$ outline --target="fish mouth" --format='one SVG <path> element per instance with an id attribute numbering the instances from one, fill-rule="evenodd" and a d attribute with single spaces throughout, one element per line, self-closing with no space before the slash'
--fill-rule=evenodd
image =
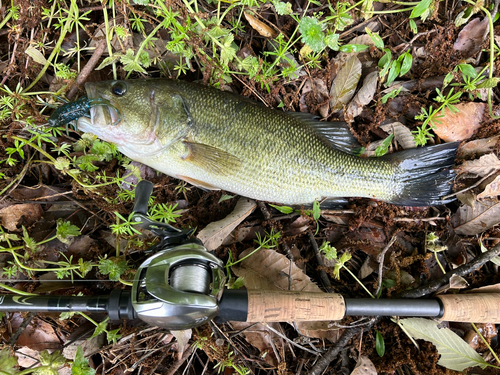
<path id="1" fill-rule="evenodd" d="M 85 86 L 88 98 L 93 101 L 90 108 L 90 117 L 86 116 L 81 117 L 78 121 L 78 128 L 85 132 L 96 132 L 97 127 L 101 128 L 113 125 L 116 125 L 121 122 L 121 115 L 119 110 L 107 98 L 99 96 L 95 86 L 87 83 Z"/>

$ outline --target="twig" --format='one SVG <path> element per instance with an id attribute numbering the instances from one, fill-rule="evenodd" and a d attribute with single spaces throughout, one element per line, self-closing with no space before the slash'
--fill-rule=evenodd
<path id="1" fill-rule="evenodd" d="M 432 293 L 439 289 L 443 285 L 447 283 L 453 275 L 464 276 L 476 270 L 489 261 L 500 254 L 500 243 L 486 252 L 481 254 L 470 262 L 448 272 L 440 278 L 418 288 L 401 293 L 398 297 L 411 298 L 419 298 Z"/>
<path id="2" fill-rule="evenodd" d="M 358 328 L 346 329 L 340 337 L 336 344 L 327 351 L 317 362 L 313 367 L 309 373 L 309 375 L 320 375 L 326 370 L 329 365 L 337 356 L 348 343 L 349 341 L 362 331 L 364 330 L 368 331 L 379 321 L 379 317 L 374 317 L 370 323 L 364 328 Z"/>
<path id="3" fill-rule="evenodd" d="M 474 188 L 490 177 L 498 171 L 496 170 L 494 170 L 478 181 L 474 184 L 468 187 L 457 192 L 451 194 L 447 196 L 442 197 L 442 199 L 447 199 L 454 196 L 467 191 Z"/>
<path id="4" fill-rule="evenodd" d="M 94 53 L 85 66 L 81 71 L 72 87 L 66 97 L 71 100 L 76 94 L 78 90 L 80 85 L 83 84 L 89 75 L 94 69 L 102 55 L 106 47 L 106 39 L 102 39 L 94 51 Z"/>
<path id="5" fill-rule="evenodd" d="M 324 266 L 323 260 L 319 252 L 319 249 L 316 241 L 312 232 L 310 231 L 309 230 L 308 235 L 311 243 L 314 250 L 317 262 L 320 267 Z M 332 293 L 333 291 L 331 283 L 325 271 L 321 268 L 320 271 L 320 277 L 323 284 L 328 293 Z"/>
<path id="6" fill-rule="evenodd" d="M 440 220 L 447 220 L 447 218 L 443 217 L 435 216 L 437 217 L 423 218 L 395 218 L 392 220 L 399 222 L 426 222 Z"/>
<path id="7" fill-rule="evenodd" d="M 389 242 L 378 256 L 377 261 L 379 262 L 378 277 L 378 283 L 377 288 L 375 292 L 375 296 L 377 296 L 378 295 L 380 291 L 382 286 L 382 282 L 383 270 L 385 253 L 386 253 L 396 240 L 396 235 L 393 235 L 390 241 Z"/>
<path id="8" fill-rule="evenodd" d="M 272 219 L 271 215 L 265 204 L 261 201 L 257 201 L 259 208 L 263 214 L 266 221 L 268 221 Z"/>

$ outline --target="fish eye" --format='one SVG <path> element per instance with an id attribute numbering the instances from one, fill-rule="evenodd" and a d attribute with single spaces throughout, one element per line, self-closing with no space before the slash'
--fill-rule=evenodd
<path id="1" fill-rule="evenodd" d="M 118 82 L 114 84 L 113 85 L 111 88 L 112 93 L 117 96 L 123 96 L 126 92 L 126 87 L 125 83 L 122 82 Z"/>

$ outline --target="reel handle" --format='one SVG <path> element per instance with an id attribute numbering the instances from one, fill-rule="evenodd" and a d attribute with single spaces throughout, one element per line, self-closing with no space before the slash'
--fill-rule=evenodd
<path id="1" fill-rule="evenodd" d="M 141 180 L 137 185 L 135 189 L 135 202 L 133 210 L 136 213 L 144 215 L 147 215 L 149 199 L 153 191 L 153 184 L 149 181 L 145 180 Z"/>

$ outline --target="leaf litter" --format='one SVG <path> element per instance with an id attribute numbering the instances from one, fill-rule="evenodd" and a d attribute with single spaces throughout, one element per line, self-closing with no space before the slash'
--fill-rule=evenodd
<path id="1" fill-rule="evenodd" d="M 147 177 L 155 183 L 155 202 L 182 203 L 186 208 L 175 225 L 179 227 L 199 227 L 198 235 L 209 249 L 224 260 L 231 254 L 242 256 L 258 235 L 263 236 L 272 228 L 280 231 L 279 245 L 272 249 L 263 249 L 232 269 L 244 276 L 247 288 L 279 288 L 283 290 L 324 290 L 318 273 L 335 267 L 335 262 L 318 265 L 306 233 L 319 229 L 315 240 L 329 239 L 339 251 L 353 253 L 346 266 L 361 278 L 367 287 L 375 291 L 379 269 L 375 259 L 396 230 L 401 236 L 382 264 L 382 298 L 433 279 L 434 258 L 425 255 L 425 239 L 431 228 L 443 239 L 453 235 L 462 246 L 458 252 L 467 259 L 486 250 L 486 246 L 468 238 L 481 235 L 494 240 L 498 235 L 500 212 L 498 200 L 498 120 L 488 118 L 486 104 L 473 102 L 472 94 L 454 106 L 460 110 L 455 115 L 445 109 L 445 117 L 436 122 L 431 132 L 444 141 L 469 140 L 459 148 L 460 166 L 455 192 L 466 189 L 460 196 L 468 204 L 452 203 L 443 208 L 417 209 L 397 207 L 367 200 L 350 199 L 347 206 L 334 213 L 324 211 L 315 220 L 308 208 L 292 208 L 293 214 L 267 217 L 255 209 L 256 203 L 237 198 L 221 201 L 222 193 L 201 191 L 192 187 L 180 185 L 173 179 L 151 173 Z M 396 85 L 382 91 L 384 80 L 376 66 L 385 51 L 377 49 L 370 35 L 363 34 L 349 40 L 353 28 L 338 37 L 342 44 L 368 47 L 361 51 L 332 48 L 317 68 L 307 48 L 285 54 L 294 67 L 301 65 L 299 73 L 290 80 L 280 79 L 258 82 L 259 75 L 211 75 L 209 67 L 196 76 L 197 65 L 207 60 L 202 39 L 193 32 L 191 44 L 185 44 L 197 57 L 191 60 L 165 47 L 172 41 L 168 32 L 162 30 L 150 38 L 137 26 L 136 31 L 119 35 L 121 26 L 116 26 L 110 45 L 102 54 L 99 70 L 92 73 L 90 80 L 109 79 L 116 63 L 122 79 L 133 62 L 141 69 L 163 68 L 185 79 L 215 80 L 233 91 L 274 106 L 285 106 L 289 110 L 318 111 L 323 118 L 335 119 L 340 115 L 350 121 L 353 133 L 363 145 L 376 145 L 394 133 L 391 148 L 415 148 L 414 132 L 421 124 L 413 117 L 422 109 L 434 104 L 435 88 L 442 88 L 445 77 L 465 57 L 478 57 L 487 28 L 485 18 L 465 18 L 462 26 L 441 26 L 434 21 L 441 16 L 437 13 L 418 22 L 418 34 L 413 33 L 407 14 L 378 15 L 370 20 L 370 29 L 376 29 L 395 60 L 409 48 L 414 57 L 410 72 Z M 79 228 L 85 228 L 85 237 L 77 238 L 75 248 L 58 245 L 42 246 L 38 252 L 23 250 L 31 266 L 43 264 L 43 260 L 62 261 L 64 256 L 97 260 L 104 255 L 113 255 L 118 251 L 135 262 L 150 239 L 109 236 L 104 233 L 116 219 L 114 211 L 126 216 L 131 210 L 130 200 L 116 201 L 119 190 L 111 185 L 94 191 L 79 188 L 63 173 L 42 166 L 23 177 L 21 186 L 10 185 L 10 197 L 23 202 L 9 202 L 1 207 L 2 225 L 12 235 L 21 233 L 24 225 L 28 234 L 43 240 L 55 227 L 56 219 L 62 215 L 78 217 Z M 164 373 L 173 362 L 185 367 L 192 342 L 206 339 L 211 346 L 198 346 L 221 362 L 231 359 L 244 364 L 248 343 L 256 348 L 253 353 L 267 354 L 267 366 L 276 367 L 284 374 L 313 368 L 315 357 L 289 345 L 262 324 L 242 333 L 238 342 L 210 338 L 221 333 L 207 327 L 195 333 L 177 333 L 179 345 L 173 345 L 164 332 L 129 326 L 127 321 L 128 338 L 113 346 L 103 346 L 93 366 L 103 373 L 111 368 L 116 374 L 146 371 Z M 362 373 L 377 373 L 373 366 L 389 374 L 397 367 L 420 373 L 442 373 L 441 363 L 450 369 L 461 369 L 472 363 L 483 365 L 479 360 L 460 362 L 442 353 L 442 347 L 454 346 L 434 332 L 432 320 L 408 329 L 436 345 L 439 355 L 431 345 L 421 344 L 424 353 L 416 353 L 391 325 L 386 320 L 377 325 L 391 349 L 380 359 L 368 345 L 357 366 L 352 358 L 343 357 L 341 365 Z M 227 43 L 227 51 L 241 43 L 240 58 L 255 58 L 254 69 L 263 63 L 262 57 L 268 52 L 274 60 L 284 44 L 271 39 L 280 32 L 287 40 L 295 30 L 286 3 L 273 2 L 274 15 L 255 8 L 242 14 L 247 22 L 233 43 Z M 6 86 L 13 90 L 22 76 L 31 81 L 50 57 L 46 50 L 26 41 L 40 40 L 39 29 L 33 36 L 15 40 L 6 33 L 0 34 L 3 45 L 14 44 L 12 59 L 17 65 L 0 60 Z M 287 337 L 327 337 L 326 341 L 308 341 L 320 353 L 336 342 L 343 330 L 326 324 L 301 323 L 293 325 L 275 325 Z M 41 181 L 56 189 L 52 184 L 61 183 L 81 205 L 70 205 L 60 197 L 47 197 L 42 204 L 27 201 L 38 198 L 28 191 Z M 96 272 L 102 280 L 89 287 L 70 286 L 62 282 L 50 289 L 50 293 L 73 294 L 102 294 L 118 286 Z M 479 287 L 495 279 L 486 267 L 465 278 L 450 281 L 450 288 Z M 53 320 L 35 318 L 31 326 L 45 332 L 73 330 L 81 321 L 74 317 L 69 322 Z M 334 290 L 351 297 L 365 296 L 363 289 L 343 271 L 340 280 L 334 282 Z M 85 26 L 92 48 L 106 35 L 102 16 L 91 10 L 93 19 L 102 22 L 101 27 Z M 45 74 L 41 89 L 59 89 L 72 80 Z M 16 343 L 23 348 L 40 347 L 48 339 L 32 334 Z M 1 370 L 14 373 L 16 364 L 3 350 L 0 355 Z M 403 87 L 402 93 L 384 103 L 380 98 L 395 87 Z M 1 122 L 10 126 L 9 135 L 21 130 L 14 116 Z M 111 175 L 120 174 L 119 164 L 115 159 L 104 170 Z M 20 166 L 0 170 L 10 179 L 21 173 Z M 2 145 L 2 159 L 8 159 L 6 148 L 16 147 L 8 136 Z M 212 35 L 226 44 L 225 31 L 219 24 Z M 459 345 L 453 355 L 478 358 Z M 44 290 L 27 282 L 15 286 L 27 291 Z M 43 362 L 57 366 L 59 359 L 43 353 Z M 27 103 L 28 112 L 37 114 L 37 121 L 45 120 L 32 103 Z M 2 268 L 7 270 L 13 258 L 1 255 Z M 253 372 L 264 373 L 269 369 L 259 360 Z M 22 32 L 28 19 L 23 15 L 16 25 Z M 52 338 L 57 349 L 66 338 L 62 335 Z M 69 48 L 77 46 L 75 33 L 66 41 Z M 156 356 L 159 341 L 165 348 L 165 356 Z M 331 371 L 341 371 L 340 361 L 331 363 Z M 367 19 L 372 5 L 367 3 L 362 12 Z M 19 316 L 9 315 L 3 321 L 12 324 Z M 467 60 L 477 68 L 485 65 L 479 60 Z M 338 324 L 348 326 L 353 320 L 350 316 Z M 188 7 L 180 7 L 183 17 L 189 17 Z M 75 139 L 61 135 L 61 145 Z M 67 206 L 67 210 L 55 210 L 50 204 Z M 150 357 L 140 357 L 141 351 L 156 353 Z M 396 33 L 387 24 L 401 25 Z M 292 65 L 281 62 L 278 67 L 283 70 Z M 130 59 L 141 49 L 147 54 Z M 83 51 L 85 62 L 93 52 Z M 35 274 L 34 280 L 53 273 Z M 3 331 L 4 338 L 8 339 L 12 332 Z M 132 12 L 138 10 L 138 5 L 129 5 Z M 18 277 L 28 280 L 28 276 L 18 272 Z M 139 350 L 130 356 L 130 347 Z M 233 346 L 236 357 L 227 348 Z M 234 324 L 236 330 L 245 328 Z M 145 242 L 137 246 L 134 241 Z"/>

